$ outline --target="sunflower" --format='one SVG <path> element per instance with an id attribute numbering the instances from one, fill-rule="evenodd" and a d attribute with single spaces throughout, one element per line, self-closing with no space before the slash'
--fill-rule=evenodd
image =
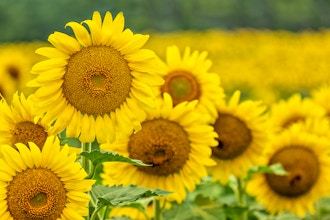
<path id="1" fill-rule="evenodd" d="M 330 97 L 330 83 L 326 84 L 324 84 L 324 85 L 316 89 L 312 90 L 311 95 L 314 102 L 318 104 L 325 109 L 327 118 L 330 118 L 330 101 L 329 103 Z"/>
<path id="2" fill-rule="evenodd" d="M 8 43 L 0 45 L 0 75 L 1 79 L 0 84 L 0 92 L 7 100 L 11 99 L 13 95 L 17 90 L 23 92 L 27 95 L 33 92 L 31 89 L 26 88 L 26 84 L 28 80 L 31 80 L 32 76 L 30 72 L 32 65 L 41 60 L 39 56 L 34 53 L 34 50 L 39 46 L 43 44 L 35 42 L 33 43 Z"/>
<path id="3" fill-rule="evenodd" d="M 180 203 L 186 196 L 186 190 L 191 191 L 195 190 L 195 185 L 199 183 L 203 177 L 207 176 L 206 166 L 216 165 L 210 157 L 212 152 L 210 146 L 216 146 L 217 142 L 215 138 L 217 136 L 212 127 L 206 123 L 206 119 L 194 110 L 198 100 L 190 102 L 183 102 L 173 107 L 171 96 L 164 92 L 164 98 L 159 100 L 156 110 L 148 113 L 146 120 L 143 121 L 141 130 L 124 138 L 118 139 L 113 144 L 102 144 L 101 149 L 115 152 L 127 157 L 141 160 L 148 164 L 152 164 L 152 166 L 135 166 L 130 164 L 113 162 L 104 164 L 104 173 L 102 173 L 103 182 L 110 185 L 117 184 L 122 184 L 127 185 L 134 184 L 150 188 L 159 188 L 173 193 L 165 197 L 170 201 L 176 201 Z"/>
<path id="4" fill-rule="evenodd" d="M 216 148 L 212 148 L 212 157 L 217 163 L 217 165 L 212 167 L 208 167 L 209 172 L 215 181 L 219 181 L 223 184 L 227 183 L 231 174 L 237 177 L 243 178 L 251 166 L 255 166 L 263 164 L 261 159 L 263 150 L 268 143 L 268 125 L 266 122 L 267 117 L 265 113 L 266 107 L 261 102 L 248 100 L 240 102 L 240 91 L 235 91 L 227 105 L 217 105 L 218 117 L 213 125 L 214 129 L 219 135 L 218 139 L 219 144 Z"/>
<path id="5" fill-rule="evenodd" d="M 19 95 L 17 91 L 13 97 L 10 105 L 4 100 L 0 100 L 0 109 L 1 107 L 0 116 L 0 145 L 5 144 L 9 144 L 14 147 L 16 143 L 22 143 L 26 145 L 30 142 L 34 142 L 37 146 L 42 147 L 44 144 L 48 136 L 57 133 L 50 126 L 49 124 L 45 123 L 43 118 L 36 115 L 33 110 L 32 103 L 30 99 L 25 97 L 23 93 Z"/>
<path id="6" fill-rule="evenodd" d="M 308 118 L 322 118 L 325 114 L 325 110 L 317 104 L 309 97 L 302 98 L 300 94 L 297 93 L 292 95 L 286 100 L 281 100 L 271 105 L 270 112 L 270 117 L 272 125 L 274 132 L 280 132 L 289 127 L 293 124 L 302 121 L 306 120 Z"/>
<path id="7" fill-rule="evenodd" d="M 76 220 L 81 219 L 88 214 L 88 205 L 90 198 L 86 192 L 90 190 L 95 181 L 93 180 L 85 180 L 86 173 L 79 162 L 75 162 L 76 158 L 76 154 L 69 154 L 69 149 L 67 145 L 60 147 L 59 139 L 54 136 L 50 136 L 46 141 L 41 151 L 38 146 L 31 141 L 28 146 L 21 143 L 16 144 L 17 150 L 8 145 L 2 145 L 0 149 L 4 157 L 0 159 L 1 167 L 0 184 L 2 188 L 1 192 L 0 201 L 1 206 L 0 215 L 3 219 L 58 219 Z"/>
<path id="8" fill-rule="evenodd" d="M 255 174 L 247 184 L 247 191 L 250 195 L 255 196 L 257 202 L 265 206 L 268 211 L 272 214 L 278 214 L 287 211 L 302 217 L 308 213 L 314 214 L 314 203 L 321 198 L 329 195 L 330 189 L 330 160 L 329 156 L 330 146 L 329 138 L 323 137 L 307 132 L 303 132 L 299 126 L 295 125 L 282 132 L 273 136 L 270 147 L 268 149 L 265 158 L 268 165 L 280 163 L 288 173 L 286 176 L 280 176 L 273 174 L 267 174 L 263 173 Z"/>
<path id="9" fill-rule="evenodd" d="M 199 100 L 196 109 L 198 111 L 209 116 L 212 122 L 217 117 L 217 112 L 214 103 L 219 100 L 223 100 L 225 96 L 223 88 L 221 86 L 220 78 L 218 74 L 208 72 L 212 64 L 211 60 L 207 59 L 207 51 L 200 52 L 196 50 L 192 52 L 190 48 L 186 47 L 182 56 L 177 46 L 171 46 L 167 48 L 166 55 L 166 64 L 167 68 L 166 73 L 163 77 L 165 82 L 158 92 L 160 94 L 165 92 L 169 93 L 172 97 L 174 105 L 186 101 Z"/>
<path id="10" fill-rule="evenodd" d="M 94 12 L 91 20 L 86 20 L 81 23 L 70 22 L 65 25 L 72 28 L 75 38 L 60 32 L 56 32 L 50 35 L 48 41 L 55 47 L 46 47 L 36 50 L 38 54 L 48 57 L 49 59 L 38 63 L 32 67 L 32 73 L 38 74 L 37 78 L 29 82 L 28 86 L 39 87 L 33 96 L 35 106 L 40 113 L 48 112 L 46 118 L 50 121 L 55 121 L 54 127 L 65 129 L 68 137 L 78 137 L 83 142 L 91 142 L 96 138 L 98 142 L 112 142 L 115 138 L 115 131 L 119 130 L 123 133 L 130 133 L 132 129 L 139 130 L 141 127 L 140 122 L 145 118 L 145 110 L 155 108 L 155 96 L 151 88 L 162 85 L 164 81 L 157 74 L 162 72 L 159 60 L 151 50 L 140 49 L 148 39 L 148 35 L 135 34 L 129 29 L 124 29 L 124 15 L 120 12 L 113 20 L 111 12 L 106 12 L 103 23 L 99 12 Z M 83 23 L 89 27 L 90 33 L 83 25 Z"/>

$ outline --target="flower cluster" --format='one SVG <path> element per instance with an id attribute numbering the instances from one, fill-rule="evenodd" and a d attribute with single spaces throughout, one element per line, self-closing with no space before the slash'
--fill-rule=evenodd
<path id="1" fill-rule="evenodd" d="M 225 71 L 212 72 L 213 64 L 207 53 L 208 49 L 196 51 L 187 45 L 181 52 L 179 45 L 166 46 L 164 54 L 159 52 L 159 45 L 153 48 L 148 35 L 136 34 L 124 26 L 124 14 L 119 12 L 115 17 L 108 11 L 103 18 L 97 10 L 88 21 L 66 23 L 66 27 L 71 28 L 72 35 L 56 31 L 47 38 L 50 44 L 37 49 L 36 53 L 47 58 L 35 60 L 29 68 L 33 76 L 25 76 L 13 66 L 0 73 L 7 77 L 22 79 L 18 85 L 7 88 L 5 84 L 0 84 L 2 99 L 0 103 L 0 151 L 1 219 L 106 219 L 116 216 L 127 215 L 134 219 L 157 219 L 175 212 L 175 207 L 182 205 L 210 179 L 211 184 L 220 184 L 223 190 L 229 185 L 236 193 L 238 207 L 245 210 L 238 214 L 243 219 L 248 217 L 256 219 L 257 213 L 247 208 L 246 196 L 265 208 L 265 212 L 274 215 L 289 212 L 300 217 L 315 213 L 314 203 L 330 195 L 330 107 L 329 103 L 330 85 L 326 84 L 312 91 L 308 97 L 293 93 L 289 98 L 270 102 L 243 97 L 244 93 L 239 89 L 225 89 L 221 81 L 224 77 L 227 85 L 231 82 L 221 74 Z M 202 193 L 199 198 L 207 197 L 208 205 L 224 210 L 228 207 L 220 200 Z M 249 78 L 248 82 L 256 86 L 253 76 L 241 73 L 232 82 L 237 85 L 237 80 Z M 28 77 L 28 90 L 20 89 Z M 223 49 L 226 42 L 213 44 Z M 7 97 L 16 90 L 11 99 Z M 238 65 L 241 69 L 247 63 Z M 226 56 L 234 55 L 235 50 Z"/>

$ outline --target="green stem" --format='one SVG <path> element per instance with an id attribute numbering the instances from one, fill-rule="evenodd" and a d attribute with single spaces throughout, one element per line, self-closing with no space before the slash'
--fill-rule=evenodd
<path id="1" fill-rule="evenodd" d="M 155 196 L 154 201 L 154 220 L 162 220 L 163 210 L 160 203 L 159 198 L 158 200 Z"/>
<path id="2" fill-rule="evenodd" d="M 90 179 L 93 175 L 93 171 L 94 171 L 93 165 L 90 160 L 86 159 L 83 155 L 81 159 L 82 163 L 82 166 L 85 170 L 87 174 L 87 175 L 86 179 Z M 88 142 L 89 143 L 81 143 L 82 147 L 82 152 L 91 152 L 92 147 L 92 143 Z"/>
<path id="3" fill-rule="evenodd" d="M 91 163 L 90 160 L 89 160 L 83 156 L 81 158 L 81 164 L 83 168 L 86 171 L 87 175 L 86 179 L 89 179 L 93 174 L 93 168 Z M 90 143 L 81 143 L 81 151 L 84 152 L 90 152 L 92 147 L 92 144 Z M 95 219 L 95 215 L 93 218 L 94 213 L 98 213 L 94 211 L 92 215 L 92 217 L 90 217 L 90 212 L 88 215 L 86 220 Z"/>
<path id="4" fill-rule="evenodd" d="M 96 209 L 95 209 L 90 218 L 90 220 L 95 220 L 98 215 L 98 213 L 100 210 L 101 209 L 104 207 L 100 207 Z"/>
<path id="5" fill-rule="evenodd" d="M 245 187 L 244 180 L 240 179 L 242 178 L 237 178 L 237 204 L 242 208 L 246 208 L 246 200 Z M 247 220 L 247 212 L 246 210 L 242 212 L 240 220 Z"/>

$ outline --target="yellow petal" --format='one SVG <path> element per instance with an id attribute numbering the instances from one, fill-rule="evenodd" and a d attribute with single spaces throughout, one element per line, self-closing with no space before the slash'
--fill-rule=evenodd
<path id="1" fill-rule="evenodd" d="M 82 46 L 87 47 L 92 45 L 91 37 L 90 35 L 84 26 L 76 22 L 70 22 L 66 24 L 66 28 L 67 26 L 71 27 L 78 41 Z"/>
<path id="2" fill-rule="evenodd" d="M 13 169 L 19 172 L 20 172 L 23 170 L 27 169 L 27 167 L 23 160 L 22 160 L 21 156 L 17 150 L 16 150 L 12 147 L 8 145 L 3 145 L 1 148 L 2 153 L 9 166 Z"/>
<path id="3" fill-rule="evenodd" d="M 80 51 L 81 47 L 78 41 L 74 38 L 66 34 L 59 32 L 54 32 L 53 34 L 49 35 L 48 40 L 51 44 L 52 44 L 58 49 L 70 55 L 78 51 Z"/>

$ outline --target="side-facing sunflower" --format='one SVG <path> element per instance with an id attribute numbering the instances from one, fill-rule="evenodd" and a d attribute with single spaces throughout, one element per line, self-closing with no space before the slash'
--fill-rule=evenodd
<path id="1" fill-rule="evenodd" d="M 330 82 L 328 83 L 323 85 L 316 89 L 312 90 L 311 94 L 313 101 L 325 109 L 325 114 L 329 119 L 330 117 L 330 101 L 329 103 L 330 97 Z"/>
<path id="2" fill-rule="evenodd" d="M 322 107 L 317 104 L 309 97 L 303 97 L 298 93 L 292 95 L 286 100 L 281 100 L 272 104 L 270 110 L 270 117 L 272 128 L 274 132 L 280 132 L 286 129 L 295 123 L 306 120 L 308 118 L 319 118 L 324 117 L 325 111 Z"/>
<path id="3" fill-rule="evenodd" d="M 78 137 L 83 142 L 91 142 L 96 138 L 98 142 L 114 141 L 115 137 L 115 130 L 122 132 L 130 133 L 132 129 L 140 130 L 140 122 L 145 116 L 145 110 L 155 107 L 155 96 L 150 87 L 163 85 L 164 80 L 156 74 L 163 72 L 159 60 L 151 50 L 141 49 L 148 39 L 148 35 L 135 34 L 129 29 L 124 30 L 124 15 L 120 12 L 113 20 L 111 12 L 106 12 L 103 22 L 99 12 L 94 12 L 91 20 L 86 20 L 81 23 L 70 22 L 65 25 L 72 28 L 75 38 L 60 32 L 55 32 L 49 36 L 48 41 L 55 47 L 46 47 L 36 50 L 38 54 L 48 57 L 49 59 L 35 64 L 32 69 L 32 73 L 38 74 L 37 78 L 29 82 L 29 86 L 40 87 L 34 94 L 35 107 L 42 113 L 47 112 L 45 119 L 49 121 L 55 121 L 54 127 L 65 129 L 68 137 Z M 83 24 L 88 25 L 89 33 L 86 28 Z"/>
<path id="4" fill-rule="evenodd" d="M 288 211 L 301 217 L 305 216 L 307 212 L 314 213 L 314 203 L 321 198 L 329 195 L 330 189 L 330 160 L 329 156 L 330 146 L 329 138 L 324 137 L 308 132 L 304 132 L 297 124 L 287 129 L 281 133 L 274 135 L 265 157 L 267 165 L 271 165 L 279 162 L 288 173 L 287 175 L 281 176 L 273 174 L 255 174 L 247 184 L 247 191 L 250 195 L 255 196 L 257 202 L 263 205 L 272 214 L 277 214 Z"/>
<path id="5" fill-rule="evenodd" d="M 200 182 L 203 177 L 207 176 L 207 172 L 205 166 L 211 166 L 216 164 L 210 157 L 212 152 L 210 146 L 216 146 L 217 142 L 215 138 L 217 135 L 214 131 L 212 126 L 208 125 L 205 118 L 194 110 L 198 100 L 190 102 L 183 102 L 173 107 L 171 96 L 164 92 L 164 100 L 160 99 L 155 111 L 148 112 L 147 119 L 143 121 L 141 130 L 124 138 L 116 140 L 113 144 L 102 144 L 101 149 L 109 150 L 134 159 L 138 159 L 147 164 L 152 164 L 152 166 L 135 166 L 130 164 L 113 162 L 104 164 L 104 172 L 102 176 L 105 184 L 123 184 L 125 185 L 134 184 L 150 188 L 157 188 L 172 192 L 167 198 L 170 201 L 176 201 L 180 203 L 186 196 L 186 190 L 191 191 L 195 190 L 195 185 Z"/>
<path id="6" fill-rule="evenodd" d="M 166 73 L 163 77 L 165 82 L 158 92 L 159 94 L 166 92 L 172 96 L 173 104 L 176 105 L 184 101 L 191 101 L 197 99 L 199 101 L 195 109 L 203 114 L 209 115 L 212 123 L 217 116 L 217 112 L 214 103 L 219 100 L 223 100 L 225 96 L 223 88 L 221 86 L 220 78 L 218 74 L 208 72 L 212 64 L 211 59 L 207 59 L 207 51 L 200 52 L 196 50 L 192 52 L 190 48 L 186 47 L 182 56 L 177 46 L 171 46 L 167 48 L 166 55 L 166 61 L 165 65 L 167 66 Z"/>
<path id="7" fill-rule="evenodd" d="M 16 143 L 22 143 L 26 145 L 30 142 L 34 143 L 41 148 L 49 135 L 56 134 L 56 131 L 51 128 L 49 124 L 45 123 L 43 118 L 36 115 L 33 109 L 33 104 L 29 98 L 25 98 L 23 93 L 19 94 L 16 92 L 13 97 L 11 104 L 8 104 L 6 100 L 0 100 L 0 107 L 1 108 L 0 115 L 0 145 L 5 144 L 9 144 L 14 147 Z"/>
<path id="8" fill-rule="evenodd" d="M 240 102 L 240 91 L 235 91 L 227 104 L 223 105 L 217 105 L 218 117 L 213 125 L 214 129 L 218 134 L 218 139 L 219 143 L 217 147 L 212 148 L 212 157 L 217 163 L 217 165 L 212 167 L 208 167 L 209 172 L 215 181 L 219 181 L 223 184 L 227 184 L 230 176 L 232 174 L 236 177 L 244 178 L 251 166 L 261 165 L 262 163 L 261 157 L 264 149 L 268 143 L 268 130 L 267 117 L 265 113 L 266 107 L 261 102 L 248 100 Z"/>
<path id="9" fill-rule="evenodd" d="M 90 190 L 95 181 L 93 180 L 84 180 L 87 174 L 81 166 L 79 162 L 75 162 L 76 158 L 76 154 L 69 154 L 69 147 L 66 145 L 61 147 L 58 139 L 54 136 L 50 136 L 45 143 L 41 151 L 32 141 L 28 146 L 21 143 L 16 144 L 17 150 L 8 145 L 2 145 L 0 149 L 4 157 L 0 159 L 1 167 L 0 183 L 1 189 L 0 202 L 1 206 L 0 213 L 1 219 L 50 219 L 83 220 L 88 213 L 88 205 L 90 198 L 86 192 Z"/>

